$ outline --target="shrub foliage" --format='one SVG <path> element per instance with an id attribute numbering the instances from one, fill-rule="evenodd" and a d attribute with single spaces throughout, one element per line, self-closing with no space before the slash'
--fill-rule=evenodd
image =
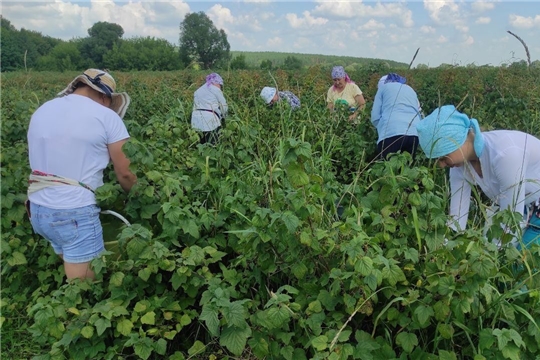
<path id="1" fill-rule="evenodd" d="M 3 74 L 1 154 L 2 352 L 12 358 L 59 359 L 189 358 L 296 359 L 533 359 L 540 351 L 539 248 L 521 253 L 511 247 L 497 248 L 483 233 L 485 207 L 477 202 L 468 232 L 456 234 L 446 229 L 448 190 L 444 173 L 422 157 L 415 164 L 404 154 L 385 162 L 373 162 L 376 137 L 369 120 L 369 108 L 381 73 L 368 71 L 350 74 L 364 92 L 369 105 L 359 125 L 347 123 L 345 114 L 329 115 L 324 105 L 326 89 L 332 84 L 327 70 L 314 67 L 302 72 L 233 71 L 222 74 L 231 111 L 218 146 L 201 146 L 190 124 L 193 91 L 202 83 L 206 73 L 187 71 L 156 73 L 115 73 L 120 88 L 130 93 L 133 100 L 125 121 L 132 138 L 124 148 L 139 179 L 129 196 L 122 193 L 110 168 L 97 196 L 101 207 L 123 213 L 133 225 L 120 226 L 103 214 L 108 253 L 93 261 L 98 281 L 65 283 L 61 262 L 44 239 L 33 233 L 23 206 L 28 172 L 26 132 L 32 111 L 59 92 L 76 74 L 44 73 Z M 418 92 L 425 114 L 441 104 L 454 103 L 487 128 L 512 128 L 540 134 L 540 74 L 509 69 L 462 69 L 412 70 L 403 73 Z M 302 109 L 293 113 L 283 102 L 269 110 L 258 97 L 261 87 L 270 84 L 295 92 L 302 100 Z M 501 214 L 488 233 L 495 237 L 501 221 L 508 223 L 513 214 Z"/>

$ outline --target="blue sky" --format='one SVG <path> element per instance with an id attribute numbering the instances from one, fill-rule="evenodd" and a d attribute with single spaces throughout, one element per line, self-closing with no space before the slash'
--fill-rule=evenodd
<path id="1" fill-rule="evenodd" d="M 187 13 L 203 11 L 209 16 L 217 27 L 225 30 L 232 50 L 247 51 L 273 51 L 314 54 L 340 55 L 387 59 L 409 63 L 417 48 L 421 48 L 414 64 L 426 64 L 433 67 L 445 63 L 465 66 L 472 63 L 498 65 L 526 59 L 525 50 L 519 41 L 506 32 L 509 30 L 521 37 L 528 45 L 532 61 L 540 59 L 540 1 L 463 1 L 459 0 L 441 1 L 341 1 L 337 0 L 299 1 L 242 0 L 219 1 L 113 1 L 109 0 L 75 1 L 56 0 L 52 1 L 25 0 L 16 2 L 2 1 L 2 13 L 17 29 L 24 28 L 65 40 L 87 36 L 87 31 L 95 22 L 106 21 L 120 24 L 125 31 L 124 38 L 136 36 L 151 36 L 165 39 L 178 45 L 179 25 Z"/>

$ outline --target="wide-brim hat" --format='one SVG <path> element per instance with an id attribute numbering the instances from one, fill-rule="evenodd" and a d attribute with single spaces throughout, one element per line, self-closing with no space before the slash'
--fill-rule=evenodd
<path id="1" fill-rule="evenodd" d="M 125 92 L 119 93 L 115 92 L 116 88 L 116 83 L 113 77 L 108 72 L 97 69 L 87 69 L 83 74 L 79 75 L 62 91 L 57 96 L 65 96 L 73 93 L 77 87 L 78 84 L 82 82 L 93 89 L 110 97 L 111 99 L 111 103 L 110 108 L 118 114 L 122 119 L 130 103 L 130 96 Z"/>
<path id="2" fill-rule="evenodd" d="M 261 92 L 260 95 L 266 104 L 268 104 L 271 102 L 275 95 L 277 91 L 277 89 L 272 87 L 264 87 Z"/>

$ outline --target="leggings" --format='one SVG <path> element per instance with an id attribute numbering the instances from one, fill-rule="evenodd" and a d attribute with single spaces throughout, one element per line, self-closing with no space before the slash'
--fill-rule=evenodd
<path id="1" fill-rule="evenodd" d="M 377 145 L 378 153 L 379 153 L 378 157 L 381 159 L 386 159 L 390 154 L 397 153 L 398 151 L 409 152 L 412 156 L 414 160 L 415 155 L 418 145 L 418 137 L 416 136 L 399 135 L 393 137 L 387 138 L 380 141 Z"/>

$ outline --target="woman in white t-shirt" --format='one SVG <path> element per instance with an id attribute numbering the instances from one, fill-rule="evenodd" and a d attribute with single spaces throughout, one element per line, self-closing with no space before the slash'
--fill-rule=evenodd
<path id="1" fill-rule="evenodd" d="M 333 85 L 329 89 L 327 93 L 327 107 L 332 111 L 336 110 L 339 107 L 345 107 L 350 111 L 349 120 L 354 121 L 364 108 L 366 103 L 361 90 L 349 77 L 342 66 L 335 66 L 332 70 Z"/>
<path id="2" fill-rule="evenodd" d="M 519 250 L 524 245 L 527 249 L 533 244 L 540 244 L 540 212 L 539 208 L 540 190 L 540 139 L 521 131 L 503 130 L 481 132 L 477 120 L 459 112 L 453 105 L 446 105 L 437 109 L 417 124 L 417 129 L 420 145 L 428 158 L 437 159 L 440 168 L 450 167 L 451 201 L 450 205 L 451 227 L 456 230 L 462 230 L 466 228 L 469 210 L 472 185 L 478 185 L 486 195 L 503 210 L 509 209 L 523 215 L 523 236 L 521 240 L 516 239 L 515 244 Z"/>

